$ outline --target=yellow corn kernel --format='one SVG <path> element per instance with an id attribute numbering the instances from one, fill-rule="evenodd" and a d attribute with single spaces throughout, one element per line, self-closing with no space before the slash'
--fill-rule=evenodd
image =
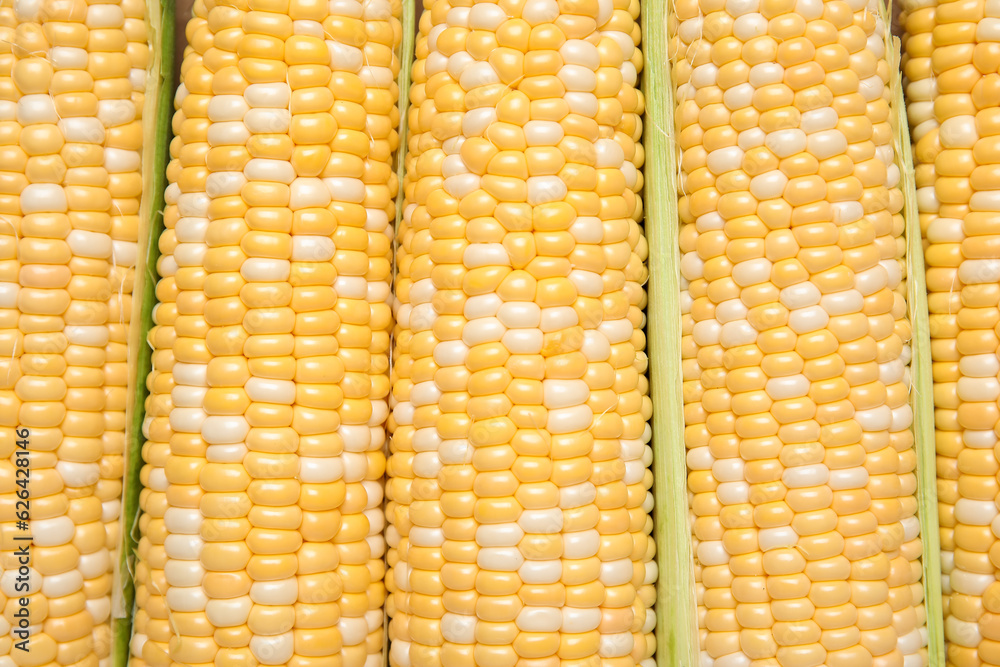
<path id="1" fill-rule="evenodd" d="M 423 7 L 412 86 L 403 219 L 399 231 L 391 455 L 387 466 L 390 665 L 401 667 L 436 664 L 473 667 L 577 664 L 652 665 L 655 565 L 652 561 L 649 425 L 644 328 L 646 242 L 640 225 L 643 153 L 639 141 L 644 100 L 636 88 L 640 64 L 637 2 L 460 4 L 434 0 Z"/>
<path id="2" fill-rule="evenodd" d="M 998 383 L 996 323 L 1000 290 L 994 270 L 998 249 L 992 223 L 1000 209 L 991 182 L 998 156 L 995 136 L 1000 130 L 994 68 L 985 66 L 1000 54 L 993 18 L 984 18 L 976 3 L 906 2 L 900 23 L 905 27 L 903 69 L 908 115 L 913 143 L 918 206 L 924 241 L 934 388 L 939 513 L 944 589 L 945 636 L 949 665 L 1000 665 L 995 617 L 1000 608 L 995 575 L 1000 558 L 1000 545 L 990 525 L 996 515 L 997 461 L 994 430 L 1000 418 L 994 388 Z"/>
<path id="3" fill-rule="evenodd" d="M 389 165 L 398 142 L 395 82 L 402 5 L 394 0 L 347 4 L 294 0 L 221 5 L 196 1 L 177 95 L 161 250 L 154 329 L 148 335 L 154 350 L 146 417 L 137 594 L 137 630 L 132 645 L 133 657 L 152 667 L 175 664 L 228 666 L 341 664 L 362 667 L 379 663 L 383 644 L 384 591 L 382 483 L 388 395 L 391 260 L 396 182 Z M 351 23 L 351 34 L 334 36 L 323 27 L 338 20 Z M 367 48 L 388 57 L 365 60 Z"/>
<path id="4" fill-rule="evenodd" d="M 885 24 L 876 3 L 769 0 L 760 2 L 687 0 L 674 4 L 668 28 L 676 89 L 675 132 L 681 146 L 679 195 L 685 428 L 702 659 L 711 664 L 809 666 L 928 664 L 921 578 L 912 416 L 908 402 L 911 328 L 907 318 L 900 167 L 894 152 Z"/>

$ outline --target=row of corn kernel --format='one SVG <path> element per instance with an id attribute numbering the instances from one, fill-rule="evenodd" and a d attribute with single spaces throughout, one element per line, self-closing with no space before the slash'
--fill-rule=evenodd
<path id="1" fill-rule="evenodd" d="M 196 2 L 178 96 L 167 211 L 156 318 L 144 479 L 139 606 L 133 653 L 147 664 L 312 664 L 336 658 L 353 665 L 377 664 L 382 646 L 382 492 L 384 421 L 387 415 L 389 291 L 394 183 L 389 162 L 395 143 L 400 4 L 378 0 L 292 0 L 231 5 Z"/>
<path id="2" fill-rule="evenodd" d="M 995 180 L 1000 157 L 994 148 L 1000 129 L 997 64 L 1000 57 L 1000 34 L 996 29 L 1000 13 L 990 2 L 941 2 L 926 0 L 905 3 L 903 14 L 906 92 L 914 151 L 920 223 L 924 238 L 934 389 L 939 511 L 947 659 L 949 665 L 1000 665 L 1000 585 L 995 578 L 1000 565 L 997 496 L 1000 491 L 997 454 L 1000 394 L 997 323 L 1000 319 L 1000 293 L 995 222 L 1000 208 Z"/>
<path id="3" fill-rule="evenodd" d="M 715 665 L 927 665 L 911 412 L 907 400 L 910 327 L 906 317 L 902 201 L 894 152 L 885 27 L 877 5 L 860 0 L 692 0 L 677 4 L 669 27 L 678 97 L 676 123 L 681 151 L 681 252 L 685 412 L 702 660 Z"/>
<path id="4" fill-rule="evenodd" d="M 437 0 L 424 6 L 413 74 L 404 212 L 397 258 L 397 319 L 391 451 L 388 473 L 390 664 L 402 667 L 432 664 L 469 665 L 651 664 L 655 568 L 649 514 L 651 484 L 644 324 L 646 247 L 641 228 L 641 95 L 636 88 L 640 68 L 638 2 L 541 0 L 471 3 Z"/>

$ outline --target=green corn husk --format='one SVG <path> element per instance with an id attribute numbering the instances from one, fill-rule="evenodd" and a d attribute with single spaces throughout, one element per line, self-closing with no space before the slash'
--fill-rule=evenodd
<path id="1" fill-rule="evenodd" d="M 889 32 L 892 5 L 880 7 L 887 26 L 887 56 L 892 74 L 890 83 L 895 115 L 895 155 L 900 168 L 902 190 L 904 198 L 908 314 L 913 333 L 910 343 L 912 352 L 910 401 L 914 419 L 912 426 L 917 456 L 917 494 L 922 546 L 922 579 L 928 636 L 928 659 L 930 665 L 945 665 L 944 629 L 941 582 L 941 556 L 936 483 L 936 457 L 932 363 L 929 333 L 929 320 L 923 249 L 917 202 L 912 150 L 900 68 L 900 40 Z"/>
<path id="2" fill-rule="evenodd" d="M 696 667 L 699 651 L 696 614 L 695 585 L 689 521 L 682 385 L 681 358 L 681 322 L 677 192 L 678 170 L 677 149 L 673 141 L 675 99 L 668 48 L 667 22 L 668 2 L 649 1 L 642 8 L 642 47 L 644 54 L 642 86 L 646 103 L 643 140 L 645 151 L 644 177 L 645 231 L 649 246 L 647 328 L 650 388 L 653 410 L 654 536 L 656 541 L 659 576 L 657 584 L 657 659 L 660 664 L 681 667 Z"/>
<path id="3" fill-rule="evenodd" d="M 128 344 L 129 387 L 133 393 L 133 401 L 127 409 L 120 541 L 112 595 L 112 667 L 125 667 L 128 663 L 135 592 L 133 579 L 135 554 L 138 538 L 138 505 L 142 459 L 144 406 L 147 395 L 146 379 L 151 365 L 151 349 L 145 340 L 152 325 L 152 310 L 155 302 L 156 266 L 159 255 L 157 240 L 163 229 L 164 194 L 173 108 L 173 84 L 175 9 L 173 0 L 147 0 L 147 26 L 151 49 L 143 111 L 143 196 L 140 207 L 140 219 L 146 222 L 139 234 L 137 256 L 145 261 L 136 268 L 134 279 L 130 336 Z"/>

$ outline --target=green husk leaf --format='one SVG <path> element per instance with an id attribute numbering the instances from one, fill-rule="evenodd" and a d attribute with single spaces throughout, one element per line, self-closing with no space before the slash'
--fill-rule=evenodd
<path id="1" fill-rule="evenodd" d="M 645 99 L 645 229 L 649 247 L 649 266 L 647 321 L 647 338 L 653 419 L 654 527 L 659 575 L 657 586 L 656 619 L 657 659 L 660 664 L 681 667 L 697 666 L 699 652 L 696 615 L 695 585 L 689 521 L 686 456 L 683 438 L 684 430 L 681 364 L 681 323 L 677 193 L 678 165 L 673 136 L 675 99 L 668 55 L 667 2 L 649 1 L 642 6 L 642 28 L 644 67 L 642 82 Z"/>
<path id="2" fill-rule="evenodd" d="M 143 196 L 140 209 L 140 220 L 147 221 L 138 238 L 138 257 L 145 258 L 145 265 L 136 268 L 133 290 L 130 337 L 128 343 L 129 387 L 134 398 L 126 413 L 126 449 L 124 461 L 123 500 L 118 561 L 115 565 L 115 577 L 112 601 L 112 667 L 124 667 L 128 664 L 135 592 L 133 579 L 135 551 L 138 539 L 137 526 L 142 457 L 144 405 L 147 394 L 146 379 L 151 366 L 151 349 L 145 341 L 152 324 L 152 311 L 155 301 L 156 265 L 159 254 L 157 240 L 163 229 L 165 175 L 173 109 L 174 1 L 147 0 L 147 29 L 152 48 L 143 111 Z"/>
<path id="3" fill-rule="evenodd" d="M 887 55 L 892 76 L 890 83 L 895 120 L 895 152 L 900 172 L 904 204 L 908 314 L 913 332 L 910 342 L 912 353 L 910 365 L 912 383 L 910 397 L 917 462 L 917 480 L 918 512 L 922 544 L 922 579 L 928 636 L 928 656 L 930 665 L 945 665 L 945 655 L 941 579 L 941 558 L 936 479 L 936 458 L 932 363 L 923 244 L 918 213 L 913 156 L 900 67 L 900 40 L 888 34 L 891 5 L 882 7 L 887 27 Z"/>

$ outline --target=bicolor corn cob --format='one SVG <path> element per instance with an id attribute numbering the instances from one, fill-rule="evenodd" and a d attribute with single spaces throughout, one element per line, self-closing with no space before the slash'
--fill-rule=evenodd
<path id="1" fill-rule="evenodd" d="M 702 664 L 723 667 L 758 665 L 850 667 L 927 664 L 911 408 L 908 404 L 911 329 L 907 318 L 900 168 L 893 147 L 895 115 L 886 50 L 886 28 L 877 3 L 862 0 L 676 0 L 669 26 L 677 96 L 675 137 L 681 148 L 680 190 L 684 400 Z"/>
<path id="2" fill-rule="evenodd" d="M 948 666 L 1000 665 L 1000 521 L 996 502 L 1000 487 L 997 476 L 1000 379 L 998 324 L 1000 320 L 1000 251 L 997 246 L 1000 205 L 996 185 L 990 179 L 1000 164 L 997 139 L 1000 134 L 1000 7 L 993 2 L 939 2 L 923 0 L 904 3 L 905 89 L 914 150 L 920 223 L 924 236 L 934 388 L 939 510 Z"/>
<path id="3" fill-rule="evenodd" d="M 251 667 L 255 665 L 375 667 L 381 663 L 384 618 L 382 476 L 387 411 L 392 225 L 396 181 L 390 163 L 398 141 L 396 100 L 401 4 L 392 0 L 257 0 L 231 2 L 196 1 L 177 96 L 159 273 L 147 418 L 141 505 L 136 630 L 132 646 L 135 664 L 165 667 L 172 664 Z"/>
<path id="4" fill-rule="evenodd" d="M 2 450 L 0 596 L 4 606 L 0 655 L 10 665 L 105 665 L 111 650 L 111 591 L 119 541 L 126 406 L 131 398 L 126 360 L 132 284 L 140 219 L 143 91 L 149 57 L 144 4 L 141 0 L 84 1 L 80 0 L 4 0 L 0 5 L 0 446 Z M 30 452 L 29 510 L 17 503 L 24 476 L 16 472 L 19 439 Z M 18 582 L 20 537 L 32 536 L 27 590 Z M 25 606 L 31 623 L 26 644 L 10 630 L 21 626 L 16 613 Z M 31 515 L 25 526 L 17 522 L 22 511 Z"/>
<path id="5" fill-rule="evenodd" d="M 638 0 L 501 0 L 497 2 L 427 1 L 419 26 L 411 99 L 404 210 L 397 259 L 397 320 L 387 497 L 390 664 L 396 667 L 433 665 L 493 667 L 591 665 L 622 667 L 653 664 L 654 588 L 649 427 L 644 327 L 646 242 L 642 230 L 642 96 L 636 85 L 641 66 Z"/>

